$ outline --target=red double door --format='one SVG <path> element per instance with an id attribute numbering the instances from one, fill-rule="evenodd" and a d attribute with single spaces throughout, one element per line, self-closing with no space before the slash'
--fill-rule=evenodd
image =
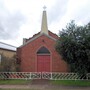
<path id="1" fill-rule="evenodd" d="M 40 72 L 50 72 L 50 55 L 37 55 L 37 71 Z"/>

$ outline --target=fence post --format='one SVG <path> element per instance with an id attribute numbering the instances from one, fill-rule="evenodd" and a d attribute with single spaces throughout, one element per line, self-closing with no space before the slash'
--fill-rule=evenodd
<path id="1" fill-rule="evenodd" d="M 29 79 L 31 79 L 31 71 L 29 74 Z"/>
<path id="2" fill-rule="evenodd" d="M 50 80 L 52 80 L 53 79 L 52 74 L 52 72 L 50 72 L 51 75 Z"/>
<path id="3" fill-rule="evenodd" d="M 88 79 L 88 72 L 86 75 L 87 81 Z"/>

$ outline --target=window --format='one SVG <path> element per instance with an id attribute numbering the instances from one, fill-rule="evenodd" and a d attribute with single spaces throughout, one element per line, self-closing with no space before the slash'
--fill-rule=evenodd
<path id="1" fill-rule="evenodd" d="M 42 47 L 38 50 L 37 54 L 50 54 L 49 50 L 43 46 L 44 47 Z"/>

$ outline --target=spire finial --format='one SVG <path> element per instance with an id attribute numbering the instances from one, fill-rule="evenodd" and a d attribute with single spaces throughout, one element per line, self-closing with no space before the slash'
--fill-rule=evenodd
<path id="1" fill-rule="evenodd" d="M 43 8 L 44 9 L 42 17 L 41 29 L 41 33 L 47 34 L 48 36 L 48 29 L 47 20 L 46 9 L 45 11 L 46 7 L 45 5 Z"/>
<path id="2" fill-rule="evenodd" d="M 43 9 L 46 10 L 47 7 L 44 5 Z"/>

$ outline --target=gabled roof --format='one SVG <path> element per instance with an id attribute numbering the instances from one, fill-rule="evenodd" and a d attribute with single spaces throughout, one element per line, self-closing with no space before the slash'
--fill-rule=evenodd
<path id="1" fill-rule="evenodd" d="M 52 37 L 51 36 L 44 33 L 40 34 L 39 34 L 32 38 L 28 40 L 25 44 L 20 46 L 21 47 L 22 47 L 33 41 L 43 35 L 44 35 L 49 38 L 55 41 L 58 40 L 56 38 Z"/>
<path id="2" fill-rule="evenodd" d="M 55 34 L 48 30 L 49 36 L 54 37 L 52 38 L 58 39 L 59 37 Z M 26 39 L 26 42 L 35 37 L 39 35 L 41 33 L 39 32 L 33 35 L 33 36 L 28 39 Z"/>
<path id="3" fill-rule="evenodd" d="M 2 42 L 0 42 L 0 48 L 3 49 L 9 50 L 12 51 L 16 51 L 16 47 Z"/>

